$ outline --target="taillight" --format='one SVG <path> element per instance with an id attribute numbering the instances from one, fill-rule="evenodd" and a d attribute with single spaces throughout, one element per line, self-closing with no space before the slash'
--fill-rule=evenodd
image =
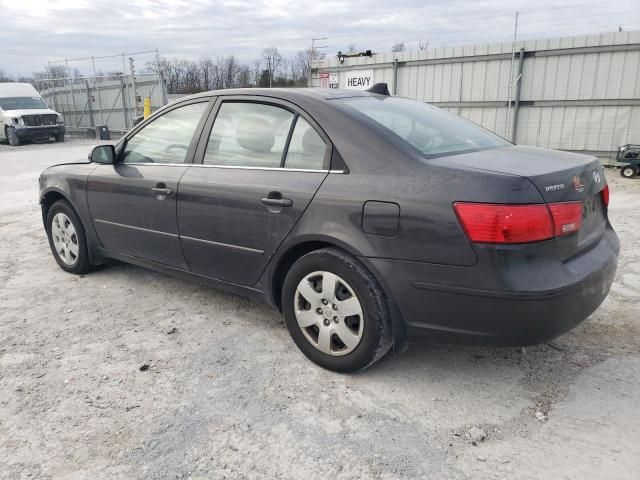
<path id="1" fill-rule="evenodd" d="M 469 239 L 476 243 L 501 243 L 506 244 L 535 242 L 549 239 L 578 231 L 581 227 L 582 215 L 582 202 L 572 202 L 549 204 L 516 205 L 508 204 L 490 204 L 455 202 L 454 208 Z"/>
<path id="2" fill-rule="evenodd" d="M 582 202 L 567 202 L 565 203 L 559 203 L 549 204 L 548 206 L 553 218 L 554 224 L 554 230 L 555 236 L 560 236 L 578 231 L 580 229 L 582 221 Z"/>
<path id="3" fill-rule="evenodd" d="M 600 192 L 602 197 L 603 202 L 606 208 L 607 206 L 608 208 L 610 195 L 609 186 L 607 185 L 605 185 L 604 189 Z"/>

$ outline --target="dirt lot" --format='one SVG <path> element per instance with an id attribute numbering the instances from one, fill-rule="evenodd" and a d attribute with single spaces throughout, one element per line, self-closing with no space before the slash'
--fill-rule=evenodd
<path id="1" fill-rule="evenodd" d="M 338 375 L 316 368 L 297 351 L 276 311 L 232 295 L 123 264 L 115 264 L 80 278 L 63 273 L 55 264 L 46 241 L 37 200 L 37 176 L 47 165 L 86 156 L 90 142 L 79 141 L 58 145 L 0 146 L 0 463 L 0 478 L 124 479 L 141 478 L 290 479 L 503 478 L 638 479 L 640 465 L 640 181 L 622 180 L 614 170 L 609 172 L 612 194 L 610 217 L 622 241 L 620 265 L 612 292 L 600 309 L 582 325 L 550 344 L 526 349 L 439 347 L 412 347 L 400 357 L 388 357 L 373 368 L 356 375 Z"/>

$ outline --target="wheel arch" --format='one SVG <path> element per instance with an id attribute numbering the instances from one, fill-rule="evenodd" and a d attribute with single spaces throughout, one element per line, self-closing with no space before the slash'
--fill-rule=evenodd
<path id="1" fill-rule="evenodd" d="M 43 222 L 45 226 L 45 230 L 47 227 L 46 222 L 49 210 L 54 203 L 59 200 L 65 200 L 74 210 L 78 215 L 77 209 L 73 205 L 69 198 L 60 190 L 53 188 L 41 194 L 40 201 L 40 206 L 41 204 Z"/>
<path id="2" fill-rule="evenodd" d="M 363 257 L 349 245 L 332 237 L 313 236 L 302 239 L 294 244 L 287 245 L 277 257 L 273 259 L 274 263 L 268 274 L 267 294 L 269 302 L 282 312 L 282 289 L 285 277 L 291 266 L 301 257 L 313 251 L 331 247 L 339 249 L 357 258 L 368 269 L 378 282 L 386 295 L 392 323 L 391 332 L 393 339 L 393 349 L 397 354 L 406 348 L 406 330 L 402 316 L 395 300 L 392 296 L 391 291 L 378 271 Z"/>
<path id="3" fill-rule="evenodd" d="M 99 265 L 104 263 L 104 259 L 97 249 L 91 236 L 89 229 L 91 226 L 86 224 L 82 219 L 80 213 L 67 194 L 58 188 L 53 187 L 41 192 L 40 199 L 43 223 L 46 231 L 48 233 L 47 219 L 49 211 L 53 204 L 60 200 L 66 201 L 78 218 L 83 224 L 85 239 L 87 243 L 87 247 L 89 256 L 89 260 L 92 265 Z"/>

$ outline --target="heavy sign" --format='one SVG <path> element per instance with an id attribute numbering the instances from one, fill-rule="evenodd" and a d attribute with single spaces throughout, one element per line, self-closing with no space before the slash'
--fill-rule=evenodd
<path id="1" fill-rule="evenodd" d="M 365 90 L 371 88 L 374 84 L 374 79 L 373 70 L 371 69 L 369 70 L 360 70 L 348 71 L 344 73 L 344 82 L 343 87 L 348 89 L 352 89 Z"/>

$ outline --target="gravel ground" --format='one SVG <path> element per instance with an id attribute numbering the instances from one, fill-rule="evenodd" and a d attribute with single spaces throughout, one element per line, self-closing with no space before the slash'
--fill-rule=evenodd
<path id="1" fill-rule="evenodd" d="M 117 262 L 81 278 L 63 273 L 55 264 L 46 241 L 37 200 L 37 176 L 49 164 L 85 157 L 91 141 L 83 140 L 64 144 L 0 146 L 0 316 L 0 478 L 115 479 L 151 478 L 280 479 L 512 478 L 637 479 L 640 471 L 640 217 L 640 181 L 622 180 L 614 170 L 609 172 L 612 194 L 610 217 L 623 242 L 619 269 L 610 297 L 585 323 L 552 343 L 525 349 L 414 346 L 399 357 L 388 357 L 368 371 L 355 375 L 338 375 L 316 368 L 295 348 L 277 311 L 229 294 Z"/>

